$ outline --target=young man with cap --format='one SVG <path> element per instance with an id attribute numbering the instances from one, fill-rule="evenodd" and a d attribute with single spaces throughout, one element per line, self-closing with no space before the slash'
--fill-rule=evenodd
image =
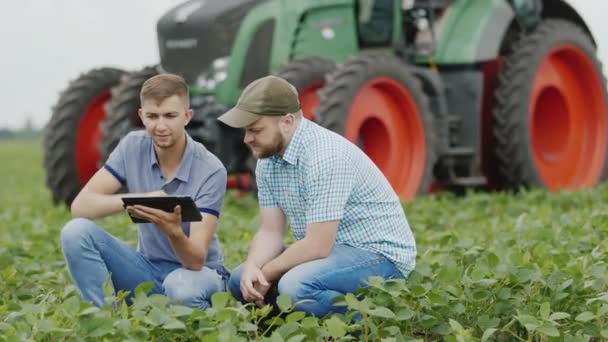
<path id="1" fill-rule="evenodd" d="M 187 84 L 180 76 L 168 74 L 160 74 L 149 79 L 142 85 L 139 116 L 146 130 L 133 132 L 123 138 L 100 170 L 91 178 L 72 203 L 71 212 L 76 218 L 67 223 L 61 233 L 61 244 L 69 271 L 83 299 L 99 307 L 104 304 L 103 284 L 109 276 L 115 291 L 123 290 L 132 292 L 140 283 L 150 281 L 154 284 L 152 293 L 165 294 L 176 302 L 201 309 L 208 308 L 211 294 L 225 290 L 229 274 L 224 268 L 222 252 L 215 232 L 226 188 L 226 171 L 221 162 L 202 145 L 191 138 L 184 129 L 193 115 L 189 105 Z M 112 236 L 90 219 L 101 217 L 124 211 L 122 196 L 190 195 L 203 215 L 203 221 L 187 223 L 181 222 L 181 207 L 176 207 L 173 213 L 137 205 L 126 208 L 132 215 L 151 222 L 138 225 L 138 251 Z M 121 188 L 126 190 L 128 194 L 117 194 Z"/>
<path id="2" fill-rule="evenodd" d="M 235 107 L 218 119 L 229 126 L 245 128 L 245 141 L 258 161 L 256 171 L 260 210 L 260 222 L 246 261 L 233 272 L 228 286 L 237 299 L 262 305 L 270 299 L 267 295 L 272 283 L 277 284 L 279 294 L 289 294 L 294 302 L 305 301 L 298 305 L 298 309 L 319 317 L 331 312 L 345 312 L 345 307 L 333 306 L 333 297 L 354 292 L 358 287 L 365 286 L 367 277 L 406 278 L 415 266 L 416 248 L 414 239 L 398 197 L 379 169 L 360 149 L 341 136 L 319 126 L 303 118 L 296 89 L 285 80 L 274 76 L 269 76 L 254 81 L 244 89 Z M 286 249 L 283 244 L 288 222 L 297 241 Z"/>

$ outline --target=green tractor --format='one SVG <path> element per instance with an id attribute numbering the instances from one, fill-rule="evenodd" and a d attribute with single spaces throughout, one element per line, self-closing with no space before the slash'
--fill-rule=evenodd
<path id="1" fill-rule="evenodd" d="M 242 142 L 242 131 L 230 129 L 215 119 L 236 102 L 242 89 L 253 80 L 271 73 L 285 78 L 298 88 L 305 117 L 341 134 L 361 147 L 383 172 L 403 200 L 440 189 L 499 189 L 540 186 L 553 190 L 592 187 L 606 177 L 608 144 L 608 111 L 605 82 L 596 53 L 596 43 L 583 19 L 566 0 L 234 0 L 212 1 L 187 1 L 166 13 L 157 23 L 160 64 L 132 72 L 106 68 L 90 71 L 71 83 L 61 96 L 48 126 L 45 162 L 47 182 L 55 201 L 69 203 L 124 134 L 141 126 L 136 114 L 139 104 L 138 92 L 144 80 L 157 73 L 170 72 L 182 75 L 190 83 L 194 117 L 186 130 L 219 156 L 233 176 L 227 186 L 249 188 L 255 163 Z"/>

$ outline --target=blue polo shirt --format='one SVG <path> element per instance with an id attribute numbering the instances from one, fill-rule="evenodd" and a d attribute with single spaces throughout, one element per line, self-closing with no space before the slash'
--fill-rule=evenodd
<path id="1" fill-rule="evenodd" d="M 155 153 L 152 139 L 146 131 L 134 131 L 123 137 L 118 145 L 109 157 L 104 167 L 118 180 L 129 193 L 142 193 L 163 190 L 169 195 L 179 195 L 192 197 L 199 210 L 219 217 L 226 189 L 227 172 L 225 168 L 218 158 L 211 153 L 201 144 L 193 140 L 190 136 L 186 134 L 186 147 L 182 159 L 173 179 L 164 179 Z M 146 257 L 151 260 L 162 260 L 180 263 L 167 237 L 155 224 L 147 223 L 138 224 L 138 250 Z M 223 267 L 223 253 L 215 233 L 210 244 L 205 265 L 210 268 L 217 269 Z M 189 237 L 190 229 L 190 223 L 182 223 L 182 228 L 185 234 Z"/>
<path id="2" fill-rule="evenodd" d="M 312 223 L 339 220 L 336 243 L 349 245 L 384 255 L 396 265 L 403 275 L 407 277 L 414 268 L 417 251 L 415 240 L 398 196 L 382 173 L 363 151 L 343 137 L 308 120 L 302 118 L 284 154 L 258 160 L 256 171 L 260 207 L 279 207 L 285 214 L 290 224 L 295 239 L 299 240 L 305 237 L 307 225 Z"/>

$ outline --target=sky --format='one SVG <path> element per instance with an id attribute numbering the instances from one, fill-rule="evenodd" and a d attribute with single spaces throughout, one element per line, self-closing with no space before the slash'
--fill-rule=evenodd
<path id="1" fill-rule="evenodd" d="M 105 0 L 101 1 L 81 0 L 0 0 L 0 41 L 1 47 L 0 62 L 2 76 L 0 84 L 0 128 L 22 128 L 28 118 L 39 128 L 46 124 L 51 115 L 51 108 L 58 98 L 59 93 L 67 86 L 70 80 L 77 78 L 79 74 L 96 67 L 107 66 L 119 67 L 128 70 L 136 70 L 146 65 L 158 63 L 158 50 L 156 36 L 156 22 L 162 14 L 183 0 Z M 608 0 L 572 0 L 576 7 L 592 27 L 600 48 L 600 58 L 608 65 L 608 22 L 604 19 L 608 10 Z"/>

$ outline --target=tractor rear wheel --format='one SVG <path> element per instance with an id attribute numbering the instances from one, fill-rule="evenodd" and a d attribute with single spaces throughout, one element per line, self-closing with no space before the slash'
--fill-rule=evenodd
<path id="1" fill-rule="evenodd" d="M 106 115 L 103 105 L 111 99 L 110 89 L 120 83 L 125 71 L 112 68 L 100 68 L 89 71 L 70 83 L 68 87 L 62 92 L 57 103 L 53 108 L 52 115 L 46 129 L 44 140 L 45 155 L 44 160 L 44 166 L 46 170 L 47 185 L 51 192 L 54 204 L 63 202 L 69 206 L 80 190 L 93 175 L 96 171 L 100 156 L 98 149 L 99 142 L 102 138 L 102 132 L 99 126 Z"/>
<path id="2" fill-rule="evenodd" d="M 417 78 L 408 71 L 407 65 L 395 57 L 380 53 L 367 53 L 350 59 L 330 75 L 328 83 L 320 92 L 320 103 L 314 116 L 319 124 L 342 135 L 362 148 L 384 174 L 399 196 L 405 200 L 409 200 L 419 193 L 428 193 L 433 176 L 433 167 L 437 157 L 437 147 L 433 118 L 425 95 Z"/>
<path id="3" fill-rule="evenodd" d="M 326 84 L 326 76 L 335 70 L 336 66 L 335 62 L 325 58 L 313 56 L 295 60 L 290 62 L 281 68 L 277 73 L 278 76 L 286 80 L 294 86 L 298 92 L 301 105 L 304 117 L 310 120 L 314 119 L 313 115 L 315 110 L 319 104 L 319 98 L 317 92 Z"/>
<path id="4" fill-rule="evenodd" d="M 521 186 L 543 186 L 553 191 L 560 189 L 579 189 L 593 186 L 601 180 L 607 171 L 608 133 L 608 109 L 605 82 L 592 40 L 582 28 L 573 23 L 558 19 L 550 19 L 541 23 L 534 32 L 524 37 L 514 45 L 511 55 L 506 57 L 504 66 L 500 73 L 495 95 L 494 122 L 495 151 L 500 175 L 508 186 L 515 188 Z"/>
<path id="5" fill-rule="evenodd" d="M 112 89 L 112 98 L 106 105 L 105 109 L 108 114 L 103 122 L 101 127 L 103 135 L 99 149 L 102 155 L 101 163 L 106 160 L 122 138 L 131 131 L 144 128 L 138 115 L 138 110 L 140 107 L 140 93 L 143 83 L 149 78 L 159 73 L 156 66 L 149 66 L 128 75 L 120 85 Z"/>

